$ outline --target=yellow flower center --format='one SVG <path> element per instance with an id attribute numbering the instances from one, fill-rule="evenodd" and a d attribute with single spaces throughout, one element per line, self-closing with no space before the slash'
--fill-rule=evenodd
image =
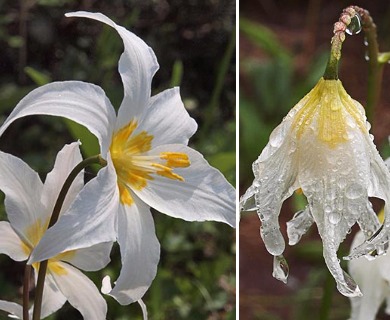
<path id="1" fill-rule="evenodd" d="M 130 190 L 131 189 L 141 190 L 147 186 L 148 180 L 153 180 L 152 174 L 156 174 L 173 180 L 184 181 L 183 177 L 173 171 L 173 168 L 184 168 L 189 166 L 190 162 L 187 154 L 183 153 L 169 152 L 162 152 L 158 155 L 148 155 L 152 144 L 153 136 L 144 131 L 134 133 L 138 125 L 137 121 L 133 120 L 114 134 L 110 148 L 111 155 L 116 172 L 118 177 L 117 181 L 120 194 L 120 200 L 122 204 L 130 205 L 134 202 Z"/>
<path id="2" fill-rule="evenodd" d="M 364 131 L 366 130 L 365 124 L 365 120 L 358 108 L 355 101 L 350 97 L 343 87 L 340 80 L 325 80 L 321 78 L 317 85 L 314 87 L 298 105 L 304 104 L 297 113 L 294 120 L 292 128 L 296 128 L 297 132 L 297 137 L 300 138 L 307 128 L 312 125 L 315 116 L 317 116 L 317 136 L 319 140 L 326 143 L 332 148 L 336 147 L 339 144 L 348 141 L 346 116 L 350 115 L 357 126 Z"/>
<path id="3" fill-rule="evenodd" d="M 24 242 L 26 241 L 21 241 L 21 245 L 24 252 L 29 256 L 33 250 L 39 242 L 43 236 L 47 229 L 49 220 L 42 222 L 39 218 L 34 224 L 28 227 L 25 233 L 29 243 Z M 48 265 L 47 272 L 55 273 L 58 275 L 66 275 L 67 271 L 57 262 L 59 261 L 71 257 L 76 253 L 72 250 L 62 253 L 61 253 L 54 257 L 48 260 Z M 33 264 L 34 269 L 38 272 L 40 263 L 39 262 Z"/>

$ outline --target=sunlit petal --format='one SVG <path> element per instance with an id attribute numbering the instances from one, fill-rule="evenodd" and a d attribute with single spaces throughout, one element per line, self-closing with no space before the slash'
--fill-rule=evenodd
<path id="1" fill-rule="evenodd" d="M 218 170 L 210 166 L 200 153 L 184 145 L 163 145 L 154 149 L 149 153 L 152 155 L 160 155 L 167 151 L 178 154 L 187 154 L 190 164 L 188 167 L 173 167 L 173 174 L 154 174 L 152 179 L 147 182 L 147 187 L 140 190 L 135 189 L 133 190 L 144 202 L 163 213 L 189 221 L 206 221 L 211 220 L 223 222 L 235 227 L 236 223 L 235 198 L 235 190 Z"/>
<path id="2" fill-rule="evenodd" d="M 0 136 L 12 122 L 20 118 L 31 115 L 48 115 L 65 117 L 85 126 L 98 138 L 101 148 L 103 157 L 107 154 L 111 141 L 111 137 L 115 124 L 115 112 L 110 102 L 101 88 L 95 85 L 78 81 L 68 81 L 64 82 L 54 82 L 40 87 L 32 91 L 21 100 L 8 117 L 0 128 Z"/>
<path id="3" fill-rule="evenodd" d="M 129 122 L 133 118 L 137 119 L 142 113 L 144 108 L 146 108 L 151 95 L 151 85 L 152 79 L 159 66 L 155 55 L 152 49 L 141 39 L 131 32 L 116 24 L 111 19 L 100 13 L 92 13 L 80 11 L 66 14 L 67 17 L 84 17 L 100 21 L 114 28 L 119 34 L 123 41 L 125 49 L 119 61 L 119 72 L 122 78 L 124 89 L 124 98 L 118 112 L 117 124 L 116 128 L 119 129 Z"/>

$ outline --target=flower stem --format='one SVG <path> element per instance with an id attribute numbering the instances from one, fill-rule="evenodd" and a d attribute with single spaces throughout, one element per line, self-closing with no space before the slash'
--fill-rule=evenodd
<path id="1" fill-rule="evenodd" d="M 23 320 L 29 320 L 29 294 L 30 290 L 29 286 L 31 278 L 31 274 L 32 266 L 26 264 L 25 268 L 23 286 Z"/>
<path id="2" fill-rule="evenodd" d="M 88 158 L 79 163 L 71 172 L 67 178 L 59 194 L 52 213 L 51 218 L 49 222 L 48 228 L 52 227 L 57 221 L 59 217 L 63 203 L 68 192 L 70 187 L 77 176 L 84 168 L 92 164 L 99 164 L 104 167 L 107 164 L 105 160 L 100 157 L 100 155 L 96 155 Z M 43 260 L 45 261 L 40 262 L 39 267 L 37 283 L 35 294 L 34 306 L 33 315 L 33 320 L 40 320 L 41 309 L 44 284 L 48 263 L 48 260 Z"/>
<path id="3" fill-rule="evenodd" d="M 381 89 L 381 84 L 383 72 L 383 64 L 379 60 L 380 55 L 379 50 L 377 39 L 377 31 L 376 26 L 373 20 L 368 11 L 356 6 L 352 6 L 360 16 L 362 21 L 362 26 L 365 36 L 367 47 L 367 56 L 369 60 L 368 83 L 368 87 L 366 107 L 366 114 L 369 121 L 372 122 L 373 118 L 374 111 L 379 100 Z"/>
<path id="4" fill-rule="evenodd" d="M 381 89 L 381 84 L 383 73 L 383 67 L 384 61 L 389 61 L 390 57 L 390 53 L 381 54 L 378 47 L 376 26 L 368 11 L 357 6 L 352 6 L 345 8 L 340 16 L 339 21 L 334 24 L 334 35 L 331 41 L 331 51 L 330 56 L 324 75 L 324 79 L 330 80 L 334 79 L 338 79 L 338 62 L 341 56 L 341 52 L 342 44 L 345 39 L 345 33 L 356 34 L 362 29 L 365 34 L 365 45 L 367 45 L 367 56 L 369 60 L 368 83 L 368 87 L 366 109 L 366 114 L 369 121 L 372 123 L 374 111 L 379 100 Z M 352 19 L 356 19 L 360 25 L 354 30 L 352 24 Z"/>

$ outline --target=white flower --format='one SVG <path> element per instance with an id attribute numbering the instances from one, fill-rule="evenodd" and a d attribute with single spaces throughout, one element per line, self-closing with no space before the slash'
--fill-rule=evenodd
<path id="1" fill-rule="evenodd" d="M 66 146 L 59 152 L 53 170 L 48 174 L 44 185 L 37 174 L 28 165 L 18 158 L 0 151 L 0 188 L 5 194 L 5 206 L 9 222 L 0 221 L 0 253 L 8 254 L 13 260 L 20 261 L 27 260 L 46 231 L 57 197 L 62 186 L 72 169 L 82 160 L 77 142 Z M 83 249 L 64 252 L 58 255 L 49 257 L 47 273 L 45 279 L 41 317 L 44 318 L 61 308 L 64 303 L 68 300 L 70 304 L 80 311 L 84 318 L 92 320 L 105 319 L 107 310 L 107 304 L 92 281 L 77 269 L 75 267 L 88 271 L 99 270 L 108 264 L 112 243 L 108 242 L 99 244 Z M 82 172 L 76 178 L 69 191 L 62 208 L 61 215 L 72 211 L 72 207 L 77 201 L 73 202 L 84 184 Z M 22 306 L 12 302 L 0 301 L 0 309 L 11 313 L 22 319 Z M 33 264 L 34 270 L 38 271 L 39 264 Z"/>
<path id="2" fill-rule="evenodd" d="M 359 286 L 364 296 L 350 298 L 351 304 L 351 316 L 350 320 L 375 320 L 377 312 L 384 301 L 386 301 L 387 306 L 385 312 L 390 315 L 390 255 L 388 254 L 370 260 L 365 257 L 362 257 L 349 261 L 349 272 Z M 358 232 L 353 241 L 351 248 L 354 248 L 365 240 L 362 232 Z"/>
<path id="3" fill-rule="evenodd" d="M 234 227 L 236 219 L 235 210 L 235 191 L 219 171 L 209 166 L 203 156 L 187 146 L 189 138 L 195 133 L 197 126 L 184 107 L 177 87 L 151 97 L 151 81 L 159 66 L 153 51 L 139 38 L 100 13 L 75 12 L 66 16 L 91 18 L 108 24 L 117 31 L 123 40 L 125 49 L 119 61 L 119 70 L 124 86 L 124 98 L 116 116 L 115 111 L 102 89 L 92 84 L 74 81 L 52 83 L 34 90 L 17 105 L 0 130 L 0 135 L 14 120 L 28 115 L 39 114 L 55 115 L 66 117 L 87 127 L 99 140 L 102 156 L 109 164 L 99 171 L 102 187 L 91 190 L 94 195 L 88 196 L 82 191 L 78 197 L 93 205 L 95 195 L 100 195 L 107 203 L 107 209 L 103 210 L 96 204 L 96 210 L 84 210 L 80 205 L 79 212 L 62 217 L 47 233 L 31 256 L 31 262 L 40 261 L 65 250 L 87 247 L 99 241 L 109 241 L 116 237 L 121 249 L 122 269 L 115 286 L 111 291 L 110 281 L 104 280 L 103 292 L 109 293 L 122 304 L 128 304 L 141 298 L 155 277 L 160 251 L 150 207 L 171 216 L 190 221 L 200 221 L 211 220 L 224 222 Z M 56 237 L 59 232 L 68 235 L 66 239 Z M 80 228 L 76 235 L 71 228 L 76 225 Z M 110 228 L 117 221 L 116 229 Z"/>
<path id="4" fill-rule="evenodd" d="M 317 84 L 288 114 L 279 126 L 272 132 L 269 142 L 253 165 L 254 182 L 241 199 L 241 209 L 245 211 L 257 210 L 262 223 L 261 234 L 268 251 L 275 256 L 274 274 L 277 278 L 286 281 L 288 268 L 282 254 L 285 248 L 284 240 L 279 228 L 278 218 L 282 204 L 295 190 L 301 189 L 309 202 L 307 208 L 297 213 L 288 224 L 289 245 L 296 244 L 313 222 L 315 222 L 323 242 L 323 255 L 329 270 L 337 282 L 338 291 L 347 296 L 356 296 L 361 294 L 357 286 L 348 274 L 341 269 L 337 255 L 338 248 L 353 225 L 357 222 L 367 238 L 372 237 L 379 228 L 380 224 L 368 198 L 373 196 L 385 200 L 385 213 L 389 215 L 390 185 L 390 175 L 376 149 L 371 136 L 363 107 L 349 96 L 343 87 L 340 80 L 325 80 L 321 78 Z M 367 253 L 376 248 L 378 252 L 383 251 L 381 239 L 378 243 L 367 243 L 352 253 L 352 258 Z M 378 236 L 387 240 L 387 235 L 382 233 Z M 376 238 L 369 241 L 374 242 Z"/>

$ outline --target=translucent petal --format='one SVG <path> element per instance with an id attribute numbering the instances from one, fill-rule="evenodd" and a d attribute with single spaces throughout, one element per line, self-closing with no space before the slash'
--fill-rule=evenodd
<path id="1" fill-rule="evenodd" d="M 303 235 L 305 234 L 312 224 L 313 224 L 314 220 L 310 212 L 310 209 L 308 205 L 305 209 L 300 211 L 296 212 L 291 220 L 287 222 L 287 232 L 289 240 L 289 245 L 294 245 L 298 243 Z"/>
<path id="2" fill-rule="evenodd" d="M 279 255 L 281 256 L 274 256 L 273 265 L 273 271 L 272 275 L 277 279 L 285 283 L 287 283 L 287 279 L 289 274 L 289 268 L 286 260 L 283 255 Z"/>

